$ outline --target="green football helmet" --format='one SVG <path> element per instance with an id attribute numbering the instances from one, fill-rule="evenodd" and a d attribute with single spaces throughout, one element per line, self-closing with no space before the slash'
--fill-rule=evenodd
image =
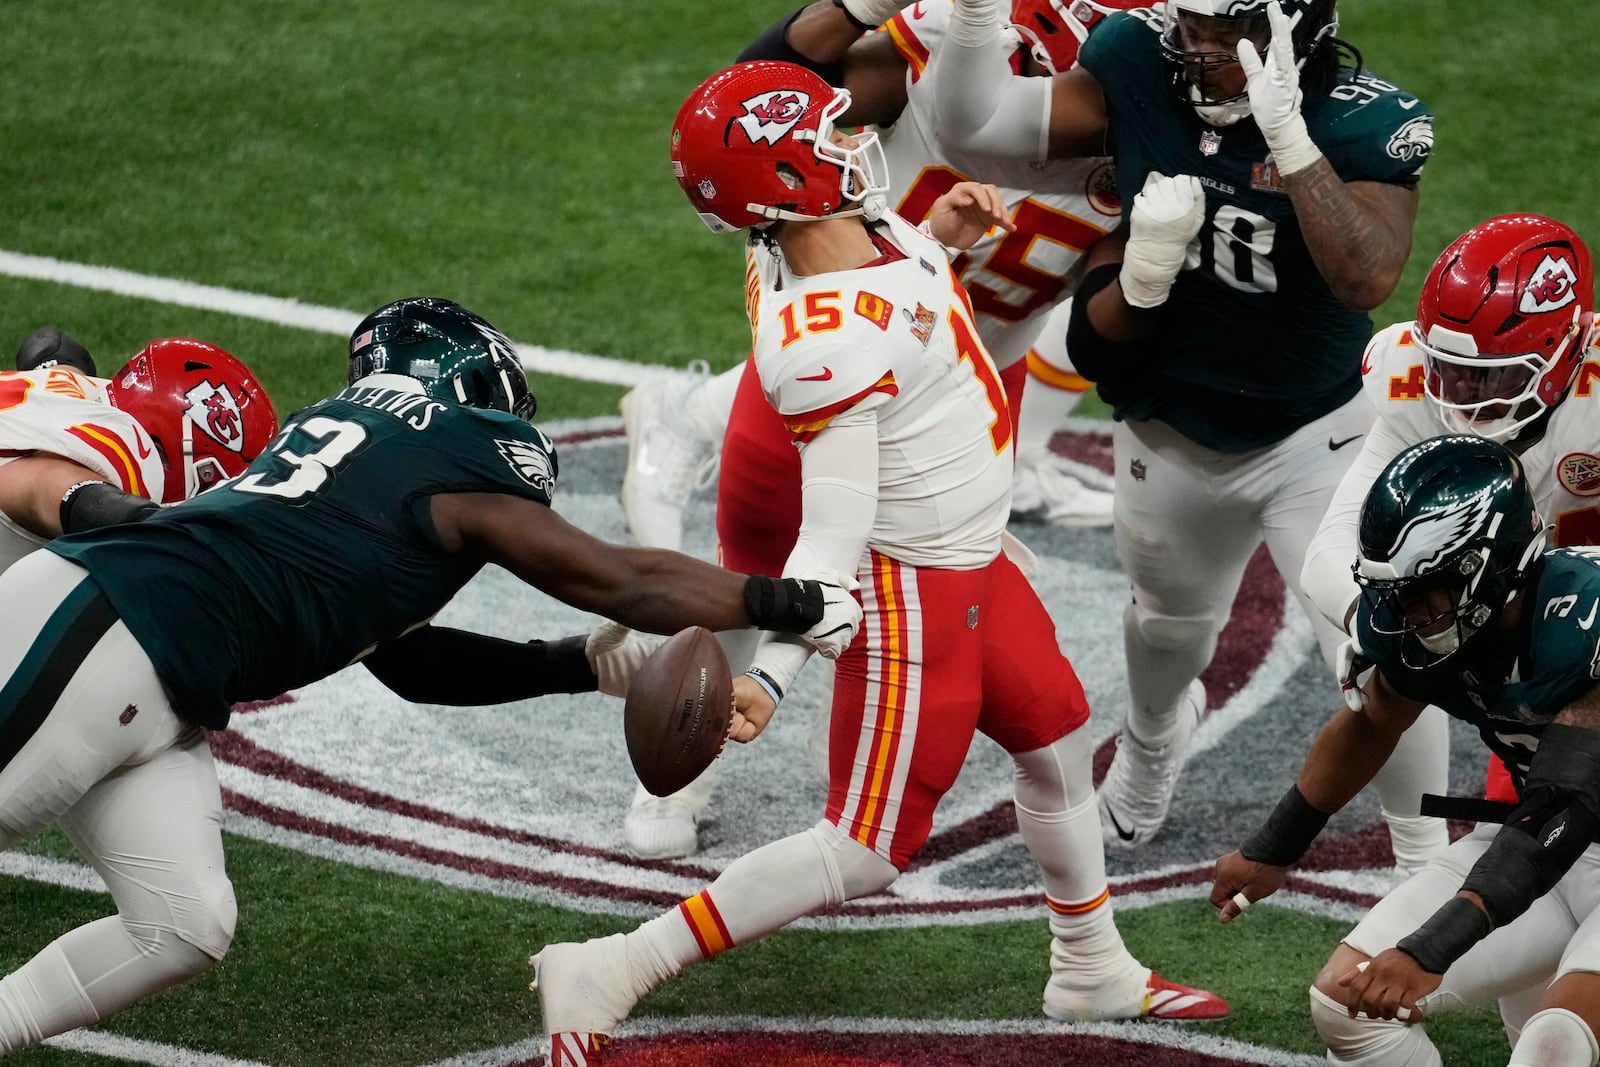
<path id="1" fill-rule="evenodd" d="M 1502 445 L 1476 436 L 1456 435 L 1428 439 L 1404 450 L 1389 463 L 1369 492 L 1360 514 L 1355 578 L 1362 590 L 1361 610 L 1375 636 L 1398 643 L 1402 668 L 1427 670 L 1453 655 L 1518 596 L 1545 544 L 1545 527 L 1535 508 L 1525 471 L 1516 455 Z"/>
<path id="2" fill-rule="evenodd" d="M 399 374 L 420 381 L 424 392 L 435 399 L 479 408 L 502 411 L 530 420 L 536 409 L 536 401 L 512 342 L 483 318 L 453 302 L 433 297 L 414 297 L 393 302 L 369 314 L 354 330 L 350 341 L 348 379 L 351 384 L 373 373 Z"/>

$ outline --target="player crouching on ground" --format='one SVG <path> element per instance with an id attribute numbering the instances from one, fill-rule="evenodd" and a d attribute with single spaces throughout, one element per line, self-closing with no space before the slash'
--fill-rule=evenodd
<path id="1" fill-rule="evenodd" d="M 1600 848 L 1593 845 L 1600 830 L 1600 630 L 1590 630 L 1600 593 L 1600 558 L 1590 549 L 1544 549 L 1546 534 L 1521 461 L 1503 445 L 1468 435 L 1432 438 L 1403 450 L 1383 471 L 1362 506 L 1355 571 L 1361 591 L 1352 628 L 1354 656 L 1365 660 L 1359 691 L 1316 737 L 1295 785 L 1240 850 L 1218 860 L 1211 899 L 1224 923 L 1276 890 L 1326 822 L 1370 780 L 1404 732 L 1430 703 L 1473 725 L 1510 770 L 1522 798 L 1498 829 L 1481 825 L 1383 898 L 1335 950 L 1310 991 L 1311 1013 L 1332 1063 L 1376 1067 L 1439 1067 L 1442 1058 L 1419 1024 L 1425 1014 L 1449 1012 L 1511 996 L 1527 997 L 1535 1009 L 1520 1027 L 1508 1024 L 1512 1067 L 1595 1067 L 1600 1051 Z"/>

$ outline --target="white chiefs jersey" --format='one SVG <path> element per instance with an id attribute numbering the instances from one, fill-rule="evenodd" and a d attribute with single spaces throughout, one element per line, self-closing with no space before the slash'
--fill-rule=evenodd
<path id="1" fill-rule="evenodd" d="M 754 359 L 765 396 L 802 446 L 841 414 L 877 393 L 890 397 L 878 411 L 878 502 L 868 546 L 909 565 L 972 570 L 995 559 L 1008 515 L 1013 462 L 1010 419 L 997 373 L 972 324 L 972 312 L 939 243 L 891 212 L 876 227 L 880 246 L 895 245 L 905 256 L 851 270 L 796 278 L 778 255 L 756 241 L 749 246 L 748 306 L 754 333 Z"/>
<path id="2" fill-rule="evenodd" d="M 108 382 L 60 366 L 37 370 L 0 372 L 0 467 L 28 454 L 45 453 L 72 460 L 128 492 L 161 502 L 165 469 L 150 437 L 131 416 L 110 405 L 106 392 Z M 42 543 L 41 539 L 10 522 L 0 512 L 0 570 Z"/>
<path id="3" fill-rule="evenodd" d="M 1413 341 L 1411 323 L 1396 323 L 1379 332 L 1369 342 L 1362 364 L 1364 392 L 1378 415 L 1339 486 L 1308 550 L 1302 577 L 1302 591 L 1326 617 L 1342 628 L 1350 606 L 1358 592 L 1350 569 L 1357 555 L 1359 515 L 1367 493 L 1389 461 L 1406 448 L 1430 438 L 1457 431 L 1441 420 L 1439 408 L 1426 398 L 1422 354 Z M 1569 394 L 1550 414 L 1541 438 L 1518 449 L 1538 511 L 1553 529 L 1552 544 L 1558 547 L 1600 545 L 1600 377 L 1600 348 L 1592 344 Z M 1353 442 L 1329 440 L 1329 447 L 1337 450 Z"/>
<path id="4" fill-rule="evenodd" d="M 1066 278 L 1085 250 L 1118 223 L 1121 207 L 1110 159 L 1096 158 L 1035 163 L 987 158 L 949 148 L 936 134 L 934 91 L 927 78 L 930 57 L 946 38 L 954 0 L 922 0 L 903 10 L 884 27 L 908 65 L 908 103 L 898 120 L 879 132 L 899 213 L 914 224 L 925 219 L 935 200 L 959 181 L 970 180 L 996 185 L 1012 213 L 1018 228 L 1010 234 L 996 229 L 956 259 L 955 269 L 969 291 L 980 334 L 998 368 L 1005 369 L 1024 357 L 1043 324 L 1046 312 L 1066 296 Z"/>
<path id="5" fill-rule="evenodd" d="M 1568 397 L 1551 412 L 1542 438 L 1519 451 L 1538 510 L 1547 523 L 1554 526 L 1553 541 L 1557 547 L 1600 544 L 1600 337 L 1596 334 Z M 1439 417 L 1439 409 L 1424 397 L 1422 352 L 1413 343 L 1411 323 L 1399 323 L 1383 330 L 1370 341 L 1363 364 L 1363 384 L 1381 419 L 1411 443 L 1452 431 Z"/>

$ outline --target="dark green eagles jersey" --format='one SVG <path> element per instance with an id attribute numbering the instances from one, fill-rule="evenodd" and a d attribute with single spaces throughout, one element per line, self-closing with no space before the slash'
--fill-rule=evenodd
<path id="1" fill-rule="evenodd" d="M 1149 173 L 1198 175 L 1206 191 L 1206 221 L 1198 236 L 1200 265 L 1179 273 L 1156 334 L 1124 370 L 1097 383 L 1117 418 L 1159 418 L 1206 447 L 1233 453 L 1268 446 L 1352 398 L 1360 390 L 1360 360 L 1372 328 L 1368 315 L 1351 310 L 1333 295 L 1311 258 L 1286 191 L 1256 123 L 1247 118 L 1231 126 L 1208 126 L 1178 96 L 1160 52 L 1160 15 L 1143 10 L 1114 14 L 1097 27 L 1081 50 L 1081 61 L 1104 89 L 1124 217 Z M 1331 95 L 1306 102 L 1302 110 L 1310 136 L 1342 179 L 1415 185 L 1432 144 L 1431 114 L 1416 98 L 1370 75 L 1343 67 Z"/>
<path id="2" fill-rule="evenodd" d="M 548 505 L 558 470 L 552 444 L 543 433 L 509 414 L 449 404 L 394 389 L 354 387 L 295 413 L 277 439 L 241 476 L 140 523 L 59 538 L 47 547 L 88 570 L 149 656 L 183 717 L 214 729 L 225 725 L 233 702 L 268 698 L 324 677 L 436 614 L 482 566 L 482 560 L 442 550 L 430 518 L 429 497 L 440 492 L 506 492 Z"/>
<path id="3" fill-rule="evenodd" d="M 1600 549 L 1554 549 L 1545 553 L 1531 587 L 1522 625 L 1500 648 L 1484 647 L 1489 638 L 1480 638 L 1436 668 L 1427 671 L 1407 670 L 1399 666 L 1399 639 L 1373 633 L 1373 607 L 1363 596 L 1355 618 L 1359 643 L 1395 690 L 1410 698 L 1439 706 L 1451 715 L 1475 725 L 1488 746 L 1503 758 L 1519 789 L 1544 727 L 1565 707 L 1600 682 L 1600 566 Z M 1380 608 L 1379 623 L 1387 630 L 1396 626 L 1389 609 Z"/>

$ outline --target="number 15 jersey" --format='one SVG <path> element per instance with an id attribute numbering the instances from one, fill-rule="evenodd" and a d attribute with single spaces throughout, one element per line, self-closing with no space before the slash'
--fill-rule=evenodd
<path id="1" fill-rule="evenodd" d="M 872 229 L 881 258 L 857 269 L 800 277 L 790 273 L 777 253 L 754 238 L 749 248 L 748 307 L 754 332 L 754 359 L 765 396 L 802 447 L 837 417 L 876 394 L 890 398 L 878 411 L 878 503 L 868 547 L 910 565 L 967 570 L 987 565 L 997 556 L 1008 513 L 1013 462 L 1010 417 L 996 371 L 974 328 L 972 308 L 939 243 L 891 212 Z"/>

